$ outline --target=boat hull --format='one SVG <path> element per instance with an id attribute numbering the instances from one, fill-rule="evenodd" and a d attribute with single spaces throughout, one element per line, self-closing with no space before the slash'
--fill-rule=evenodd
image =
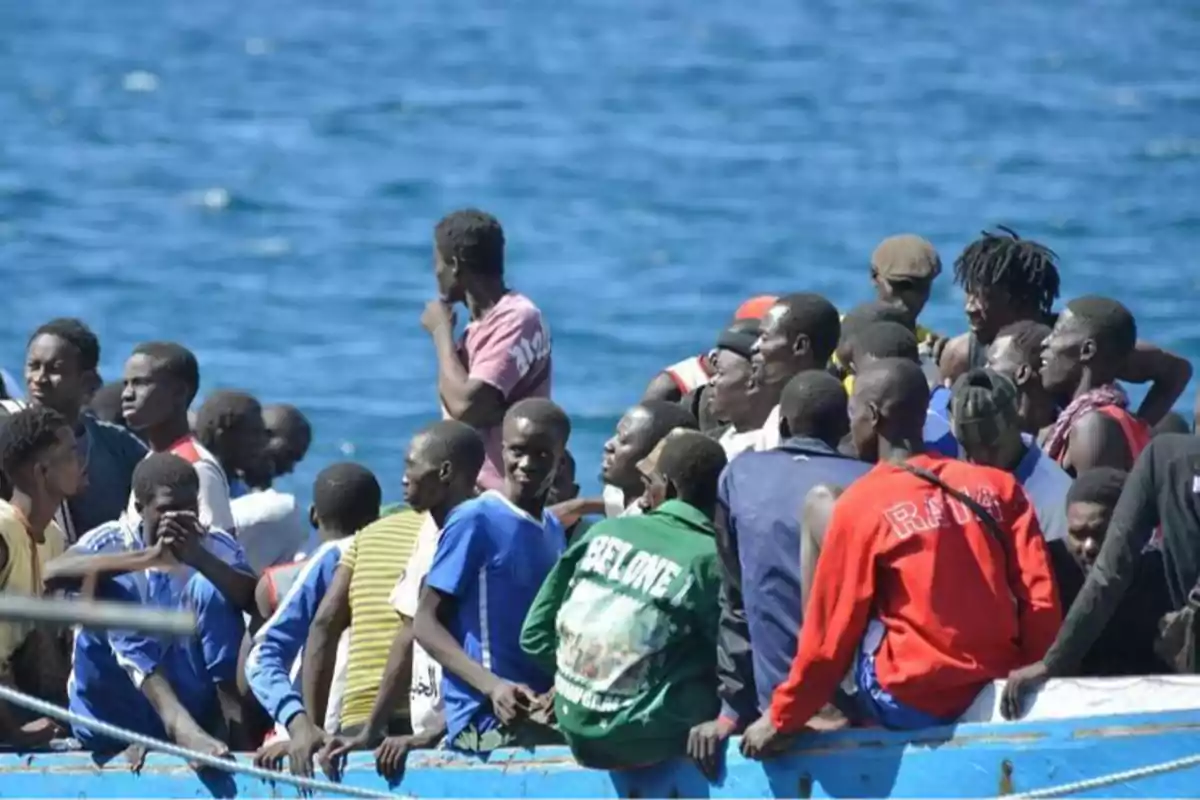
<path id="1" fill-rule="evenodd" d="M 486 761 L 439 751 L 414 754 L 401 784 L 390 788 L 377 776 L 369 753 L 354 754 L 343 781 L 360 788 L 423 797 L 988 797 L 1047 788 L 1149 766 L 1200 754 L 1200 709 L 1033 722 L 962 724 L 908 734 L 864 729 L 802 736 L 791 753 L 763 763 L 742 759 L 733 742 L 722 779 L 710 784 L 685 760 L 635 772 L 615 774 L 578 768 L 565 748 L 501 751 Z M 295 788 L 238 775 L 195 773 L 173 757 L 151 756 L 138 776 L 119 760 L 101 769 L 86 753 L 0 755 L 0 797 L 163 798 L 219 797 L 270 798 L 294 796 Z M 1152 796 L 1194 797 L 1200 795 L 1200 768 L 1193 767 L 1116 783 L 1073 796 L 1137 797 Z"/>

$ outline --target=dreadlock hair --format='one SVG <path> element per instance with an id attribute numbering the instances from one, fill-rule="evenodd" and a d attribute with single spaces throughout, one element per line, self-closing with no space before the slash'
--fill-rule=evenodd
<path id="1" fill-rule="evenodd" d="M 999 233 L 983 231 L 981 237 L 966 247 L 956 260 L 954 266 L 955 282 L 969 293 L 975 294 L 993 287 L 1003 287 L 1017 307 L 1034 308 L 1044 316 L 1048 316 L 1060 290 L 1060 278 L 1056 253 L 1040 243 L 1023 239 L 1010 228 L 998 225 Z"/>
<path id="2" fill-rule="evenodd" d="M 262 410 L 258 401 L 250 395 L 240 391 L 221 390 L 214 393 L 207 398 L 198 410 L 194 427 L 196 436 L 204 447 L 215 452 L 219 449 L 218 441 L 222 433 L 238 428 L 253 415 L 261 418 Z"/>
<path id="3" fill-rule="evenodd" d="M 996 335 L 996 341 L 1010 336 L 1013 350 L 1020 359 L 1022 364 L 1033 367 L 1035 372 L 1040 371 L 1042 347 L 1051 332 L 1051 328 L 1047 325 L 1033 320 L 1022 320 L 1002 327 Z"/>
<path id="4" fill-rule="evenodd" d="M 29 339 L 29 343 L 42 335 L 50 335 L 69 343 L 78 353 L 80 369 L 86 372 L 97 370 L 100 354 L 100 345 L 97 337 L 87 325 L 77 318 L 57 318 L 40 326 Z"/>
<path id="5" fill-rule="evenodd" d="M 721 445 L 712 439 L 696 431 L 680 430 L 666 439 L 656 467 L 662 475 L 675 485 L 681 500 L 702 509 L 714 507 L 717 499 L 719 477 L 727 462 L 727 457 Z"/>
<path id="6" fill-rule="evenodd" d="M 499 277 L 503 275 L 504 265 L 505 237 L 500 222 L 492 215 L 476 209 L 465 209 L 453 212 L 438 222 L 435 228 L 435 245 L 444 260 L 455 260 L 463 268 L 475 274 Z"/>
<path id="7" fill-rule="evenodd" d="M 193 353 L 185 347 L 173 342 L 152 341 L 139 344 L 133 349 L 133 355 L 144 355 L 158 362 L 159 368 L 173 379 L 188 388 L 186 401 L 189 406 L 198 392 L 200 380 L 198 361 Z"/>
<path id="8" fill-rule="evenodd" d="M 340 462 L 327 467 L 318 474 L 313 487 L 313 502 L 318 520 L 325 526 L 337 532 L 352 533 L 359 531 L 378 519 L 382 498 L 382 491 L 376 476 L 368 469 L 353 462 Z"/>
<path id="9" fill-rule="evenodd" d="M 1098 356 L 1104 360 L 1124 358 L 1134 351 L 1137 339 L 1137 331 L 1135 319 L 1127 307 L 1114 299 L 1091 295 L 1074 299 L 1067 304 L 1067 308 L 1080 326 L 1096 343 L 1099 350 Z"/>
<path id="10" fill-rule="evenodd" d="M 57 442 L 59 431 L 68 424 L 61 415 L 47 408 L 38 406 L 25 408 L 7 417 L 0 431 L 0 468 L 11 480 L 19 470 L 33 462 L 39 455 Z"/>
<path id="11" fill-rule="evenodd" d="M 1128 472 L 1109 467 L 1096 467 L 1080 473 L 1068 489 L 1066 500 L 1067 505 L 1075 503 L 1093 503 L 1110 508 L 1115 507 L 1124 487 Z"/>
<path id="12" fill-rule="evenodd" d="M 143 507 L 151 501 L 158 490 L 164 488 L 174 491 L 189 491 L 197 495 L 199 491 L 199 477 L 192 465 L 180 457 L 168 452 L 150 454 L 138 464 L 134 471 L 132 478 L 133 495 L 137 503 Z"/>
<path id="13" fill-rule="evenodd" d="M 505 415 L 505 419 L 525 419 L 536 423 L 545 425 L 554 431 L 560 438 L 564 448 L 569 438 L 571 431 L 571 426 L 569 418 L 562 408 L 549 399 L 543 398 L 527 398 L 514 404 Z"/>

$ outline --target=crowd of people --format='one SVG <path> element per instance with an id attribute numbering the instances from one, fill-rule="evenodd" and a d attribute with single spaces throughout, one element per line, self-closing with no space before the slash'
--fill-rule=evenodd
<path id="1" fill-rule="evenodd" d="M 235 391 L 211 392 L 192 416 L 202 377 L 196 357 L 180 343 L 147 342 L 132 349 L 119 382 L 101 384 L 98 339 L 79 319 L 53 319 L 28 339 L 23 400 L 4 399 L 0 416 L 0 591 L 35 596 L 54 593 L 194 612 L 192 637 L 0 623 L 0 681 L 78 714 L 212 755 L 253 750 L 257 764 L 310 776 L 317 765 L 337 779 L 348 752 L 373 749 L 380 774 L 396 780 L 412 749 L 443 747 L 470 753 L 565 742 L 580 765 L 615 771 L 688 755 L 712 777 L 732 735 L 748 757 L 770 757 L 803 730 L 875 725 L 906 730 L 953 723 L 992 680 L 1006 680 L 1004 714 L 1019 718 L 1032 688 L 1054 675 L 1137 675 L 1194 670 L 1200 571 L 1200 439 L 1173 409 L 1193 374 L 1189 361 L 1139 339 L 1132 311 L 1112 297 L 1080 296 L 1056 311 L 1060 282 L 1057 254 L 1006 229 L 983 233 L 954 259 L 953 280 L 965 292 L 968 333 L 947 338 L 919 324 L 943 262 L 928 241 L 910 234 L 887 238 L 870 254 L 861 303 L 841 313 L 827 298 L 806 291 L 745 300 L 714 339 L 652 378 L 603 447 L 601 497 L 580 496 L 568 414 L 553 402 L 551 329 L 536 305 L 505 282 L 503 229 L 491 214 L 465 209 L 441 219 L 432 236 L 437 295 L 420 315 L 436 360 L 442 417 L 413 435 L 405 458 L 404 503 L 385 507 L 380 479 L 358 463 L 332 463 L 317 474 L 308 511 L 271 485 L 306 456 L 313 432 L 301 411 Z M 68 738 L 103 761 L 123 754 L 136 769 L 146 753 L 79 723 L 68 728 L 14 704 L 0 703 L 0 743 L 26 751 Z M 1140 407 L 1132 407 L 1121 382 L 1149 385 Z M 470 316 L 461 338 L 454 333 L 458 305 Z"/>

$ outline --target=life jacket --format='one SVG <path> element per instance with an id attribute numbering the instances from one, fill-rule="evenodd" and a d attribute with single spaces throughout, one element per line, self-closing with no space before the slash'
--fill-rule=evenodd
<path id="1" fill-rule="evenodd" d="M 670 376 L 680 390 L 681 394 L 685 395 L 710 382 L 712 375 L 707 354 L 686 359 L 667 368 L 663 371 Z"/>
<path id="2" fill-rule="evenodd" d="M 292 563 L 269 567 L 263 573 L 262 578 L 267 581 L 270 609 L 273 614 L 278 608 L 279 604 L 293 586 L 303 567 L 306 560 L 303 559 Z"/>

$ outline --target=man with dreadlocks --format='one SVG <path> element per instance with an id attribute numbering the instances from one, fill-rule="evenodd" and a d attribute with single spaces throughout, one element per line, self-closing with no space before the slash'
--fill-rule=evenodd
<path id="1" fill-rule="evenodd" d="M 1001 329 L 1020 321 L 1028 320 L 1053 326 L 1058 316 L 1052 312 L 1052 305 L 1059 295 L 1060 279 L 1057 253 L 1037 242 L 1021 238 L 1011 229 L 999 225 L 999 232 L 983 232 L 980 238 L 968 245 L 955 261 L 955 280 L 966 292 L 965 310 L 971 331 L 953 339 L 943 348 L 938 360 L 942 381 L 948 386 L 968 370 L 987 365 L 987 349 L 997 338 Z M 1135 349 L 1117 367 L 1116 378 L 1129 383 L 1151 385 L 1136 415 L 1152 426 L 1169 412 L 1190 381 L 1193 369 L 1187 360 L 1146 342 L 1138 342 Z"/>
<path id="2" fill-rule="evenodd" d="M 987 366 L 987 350 L 1003 327 L 1021 320 L 1045 321 L 1049 318 L 1053 303 L 1059 295 L 1060 280 L 1056 253 L 1035 241 L 1022 239 L 1011 229 L 1000 227 L 1001 233 L 984 232 L 980 238 L 968 245 L 955 261 L 954 270 L 955 281 L 966 292 L 965 311 L 971 331 L 951 340 L 942 352 L 939 363 L 943 380 L 951 383 L 968 370 Z"/>

